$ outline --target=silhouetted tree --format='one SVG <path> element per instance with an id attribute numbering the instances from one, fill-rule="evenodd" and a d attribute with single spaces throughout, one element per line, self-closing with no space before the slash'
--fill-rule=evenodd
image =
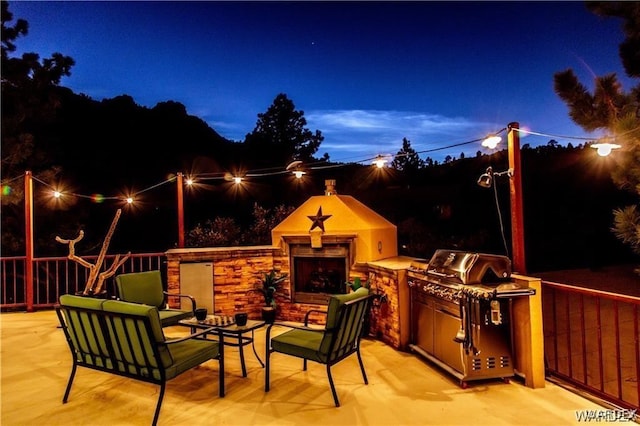
<path id="1" fill-rule="evenodd" d="M 215 217 L 214 219 L 208 220 L 203 224 L 197 224 L 195 228 L 189 231 L 186 236 L 186 245 L 190 247 L 205 247 L 228 246 L 235 246 L 240 245 L 241 230 L 233 218 L 227 217 Z"/>
<path id="2" fill-rule="evenodd" d="M 11 57 L 10 54 L 16 50 L 15 42 L 18 37 L 28 35 L 28 22 L 19 18 L 13 26 L 8 25 L 14 19 L 7 1 L 1 1 L 2 27 L 1 64 L 2 77 L 1 84 L 2 106 L 2 179 L 21 173 L 26 169 L 31 169 L 34 173 L 48 169 L 51 165 L 46 163 L 46 158 L 41 151 L 43 142 L 37 133 L 43 124 L 51 122 L 55 117 L 55 112 L 60 104 L 60 100 L 54 88 L 58 86 L 62 77 L 70 75 L 70 70 L 75 61 L 70 57 L 57 53 L 41 61 L 38 53 L 25 53 L 20 57 Z M 15 201 L 10 197 L 2 197 L 3 203 Z"/>
<path id="3" fill-rule="evenodd" d="M 271 230 L 295 210 L 293 206 L 280 205 L 272 209 L 265 208 L 255 203 L 253 210 L 253 224 L 249 229 L 245 231 L 245 237 L 242 239 L 247 243 L 253 245 L 258 245 L 271 244 Z"/>
<path id="4" fill-rule="evenodd" d="M 636 85 L 628 92 L 624 91 L 615 73 L 595 78 L 593 94 L 579 81 L 573 70 L 569 69 L 554 74 L 554 87 L 557 94 L 569 106 L 569 114 L 573 121 L 588 131 L 603 129 L 615 136 L 616 141 L 623 145 L 623 149 L 614 156 L 619 165 L 612 173 L 613 180 L 621 188 L 636 192 L 640 197 L 640 85 Z M 587 2 L 588 9 L 601 16 L 622 18 L 623 22 L 623 29 L 626 39 L 619 45 L 619 53 L 626 73 L 633 78 L 640 77 L 640 3 L 636 2 Z M 614 225 L 612 230 L 619 239 L 630 245 L 635 252 L 640 254 L 640 209 L 637 204 L 614 210 Z"/>
<path id="5" fill-rule="evenodd" d="M 17 38 L 28 35 L 28 22 L 20 18 L 12 26 L 13 15 L 9 10 L 9 2 L 1 1 L 1 78 L 2 140 L 1 153 L 2 157 L 1 170 L 3 185 L 28 170 L 41 179 L 51 180 L 60 171 L 46 154 L 47 145 L 52 145 L 53 141 L 48 139 L 43 129 L 54 121 L 56 112 L 60 104 L 59 93 L 56 89 L 62 77 L 70 75 L 70 69 L 75 63 L 71 57 L 56 52 L 49 58 L 41 59 L 37 53 L 25 53 L 20 57 L 12 57 L 11 53 L 15 52 Z M 11 185 L 12 191 L 3 191 L 2 202 L 2 244 L 4 254 L 18 253 L 24 243 L 24 237 L 20 231 L 22 220 L 19 209 L 24 199 L 23 185 Z"/>
<path id="6" fill-rule="evenodd" d="M 255 129 L 246 136 L 245 142 L 251 157 L 255 159 L 257 164 L 264 163 L 271 165 L 278 164 L 285 165 L 294 160 L 300 160 L 304 162 L 314 161 L 313 156 L 317 151 L 324 138 L 318 129 L 313 133 L 305 127 L 307 123 L 303 111 L 296 110 L 293 102 L 284 94 L 279 94 L 265 113 L 259 113 Z"/>
<path id="7" fill-rule="evenodd" d="M 402 141 L 402 147 L 396 154 L 391 164 L 392 167 L 398 170 L 408 172 L 415 171 L 424 167 L 425 163 L 420 158 L 416 151 L 411 146 L 411 142 L 405 137 Z"/>

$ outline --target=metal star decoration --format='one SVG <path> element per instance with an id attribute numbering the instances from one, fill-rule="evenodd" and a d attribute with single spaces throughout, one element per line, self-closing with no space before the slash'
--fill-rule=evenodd
<path id="1" fill-rule="evenodd" d="M 314 216 L 308 216 L 309 219 L 313 222 L 311 227 L 309 231 L 311 231 L 317 227 L 319 227 L 323 232 L 325 231 L 324 226 L 324 221 L 331 217 L 333 215 L 323 215 L 322 212 L 322 207 L 320 206 L 316 215 Z"/>

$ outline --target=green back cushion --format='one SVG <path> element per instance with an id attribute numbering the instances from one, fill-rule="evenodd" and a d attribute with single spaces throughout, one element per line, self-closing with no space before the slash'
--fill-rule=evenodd
<path id="1" fill-rule="evenodd" d="M 118 321 L 114 323 L 114 329 L 110 331 L 120 343 L 131 342 L 131 348 L 127 345 L 122 345 L 122 353 L 116 353 L 116 359 L 131 362 L 134 356 L 138 364 L 145 365 L 145 352 L 149 357 L 153 352 L 152 347 L 158 343 L 162 343 L 165 339 L 160 322 L 157 307 L 141 304 L 110 300 L 103 302 L 103 310 L 107 312 L 130 314 L 139 317 L 139 320 L 133 319 L 128 319 L 123 323 Z M 170 366 L 173 362 L 170 354 L 165 345 L 159 346 L 162 363 L 165 367 Z M 150 337 L 145 333 L 142 318 L 147 316 L 151 325 L 152 334 Z M 150 360 L 152 367 L 156 367 L 154 360 Z"/>
<path id="2" fill-rule="evenodd" d="M 91 358 L 88 354 L 100 357 L 109 355 L 104 335 L 103 337 L 97 315 L 93 315 L 89 312 L 71 311 L 64 310 L 65 319 L 70 326 L 68 330 L 72 341 L 74 345 L 79 351 L 76 355 L 80 358 L 84 358 L 87 363 Z M 104 300 L 90 297 L 85 297 L 66 294 L 61 296 L 59 301 L 61 306 L 73 308 L 75 307 L 101 311 Z M 85 333 L 80 332 L 76 334 L 75 329 L 81 330 L 85 330 Z"/>
<path id="3" fill-rule="evenodd" d="M 161 273 L 158 269 L 153 271 L 139 272 L 133 273 L 121 274 L 116 277 L 116 282 L 119 296 L 122 301 L 145 304 L 157 307 L 159 309 L 164 308 L 164 298 Z"/>
<path id="4" fill-rule="evenodd" d="M 60 296 L 60 304 L 63 306 L 76 307 L 85 308 L 89 309 L 102 310 L 102 304 L 106 299 L 99 299 L 91 297 L 85 297 L 66 294 Z"/>
<path id="5" fill-rule="evenodd" d="M 122 313 L 143 317 L 144 316 L 149 318 L 151 325 L 153 336 L 155 342 L 164 342 L 165 338 L 160 322 L 157 307 L 142 304 L 111 300 L 105 300 L 102 306 L 105 312 Z"/>
<path id="6" fill-rule="evenodd" d="M 338 317 L 340 307 L 347 301 L 354 300 L 369 294 L 369 290 L 365 287 L 361 287 L 357 289 L 357 290 L 347 294 L 336 295 L 332 295 L 329 300 L 327 315 L 326 328 L 329 329 L 335 327 Z"/>

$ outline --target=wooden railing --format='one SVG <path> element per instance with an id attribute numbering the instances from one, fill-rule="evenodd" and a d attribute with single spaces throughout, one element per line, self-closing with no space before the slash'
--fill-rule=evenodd
<path id="1" fill-rule="evenodd" d="M 625 409 L 640 410 L 640 353 L 639 320 L 640 298 L 561 284 L 547 281 L 542 281 L 545 359 L 547 367 L 547 376 L 554 376 L 580 389 Z"/>
<path id="2" fill-rule="evenodd" d="M 29 310 L 53 307 L 61 294 L 72 294 L 83 291 L 89 275 L 89 270 L 75 262 L 71 261 L 66 257 L 50 257 L 34 258 L 32 266 L 33 276 L 33 284 L 31 288 L 27 288 L 27 265 L 26 257 L 4 257 L 0 258 L 1 271 L 0 276 L 1 293 L 0 300 L 0 310 Z M 160 269 L 166 273 L 165 253 L 147 253 L 145 254 L 134 254 L 117 270 L 117 274 L 128 272 L 134 272 Z M 105 285 L 108 295 L 115 295 L 115 288 L 114 277 L 105 280 Z M 112 264 L 115 255 L 107 255 L 102 266 L 102 271 Z M 95 262 L 97 256 L 82 256 L 88 262 Z"/>
<path id="3" fill-rule="evenodd" d="M 578 388 L 623 408 L 640 410 L 640 336 L 639 322 L 640 298 L 571 286 L 547 281 L 542 282 L 545 359 L 548 377 L 556 377 Z M 28 292 L 26 286 L 26 257 L 2 257 L 0 261 L 0 310 L 31 310 L 53 307 L 61 294 L 75 293 L 83 290 L 90 271 L 65 257 L 37 258 L 33 260 L 33 288 Z M 164 253 L 148 253 L 144 254 L 134 254 L 119 268 L 117 273 L 134 272 L 159 269 L 166 274 L 166 261 Z M 105 282 L 108 295 L 115 296 L 115 285 L 113 277 Z M 111 265 L 114 256 L 107 256 L 103 265 Z M 97 256 L 82 256 L 89 262 L 94 261 Z"/>

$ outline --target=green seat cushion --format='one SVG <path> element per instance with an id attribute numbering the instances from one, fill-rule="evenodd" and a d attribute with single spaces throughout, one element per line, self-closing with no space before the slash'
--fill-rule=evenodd
<path id="1" fill-rule="evenodd" d="M 271 346 L 274 351 L 283 353 L 302 358 L 323 362 L 323 357 L 320 351 L 320 346 L 325 334 L 324 330 L 313 331 L 307 330 L 293 329 L 276 336 L 271 339 Z"/>
<path id="2" fill-rule="evenodd" d="M 216 359 L 219 354 L 219 345 L 218 341 L 199 339 L 190 339 L 185 341 L 167 345 L 169 351 L 173 360 L 173 364 L 166 369 L 166 378 L 170 379 L 210 359 Z"/>
<path id="3" fill-rule="evenodd" d="M 159 309 L 164 308 L 165 303 L 165 299 L 163 291 L 161 272 L 158 270 L 121 274 L 116 277 L 116 281 L 119 298 L 123 301 L 135 303 L 140 303 L 157 307 Z"/>

